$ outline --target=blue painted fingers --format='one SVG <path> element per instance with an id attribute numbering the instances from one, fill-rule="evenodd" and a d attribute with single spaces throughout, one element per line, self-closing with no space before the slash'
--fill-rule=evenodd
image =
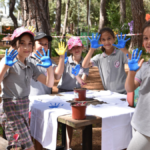
<path id="1" fill-rule="evenodd" d="M 129 37 L 126 41 L 125 39 L 126 37 L 126 33 L 123 39 L 122 34 L 122 32 L 119 39 L 118 34 L 117 36 L 118 44 L 117 45 L 115 44 L 111 44 L 114 46 L 120 49 L 123 48 L 125 48 L 126 42 L 130 40 L 130 39 Z"/>
<path id="2" fill-rule="evenodd" d="M 88 36 L 88 38 L 91 44 L 91 48 L 96 48 L 94 49 L 101 47 L 99 46 L 103 46 L 103 44 L 99 44 L 99 40 L 101 35 L 99 35 L 99 37 L 97 32 L 95 37 L 94 38 L 94 33 L 92 33 L 92 38 L 91 40 Z M 97 37 L 98 35 L 98 39 Z"/>
<path id="3" fill-rule="evenodd" d="M 49 50 L 47 51 L 47 56 L 46 56 L 46 53 L 45 51 L 44 48 L 41 49 L 43 50 L 43 55 L 39 51 L 36 52 L 39 54 L 39 56 L 38 55 L 34 54 L 38 59 L 40 59 L 42 63 L 41 64 L 37 64 L 37 66 L 41 66 L 45 68 L 48 68 L 48 67 L 52 66 L 52 61 L 51 62 L 50 55 L 49 55 L 50 51 Z M 39 56 L 41 56 L 39 57 Z M 44 55 L 44 56 L 43 56 Z"/>
<path id="4" fill-rule="evenodd" d="M 11 50 L 11 52 L 8 54 L 8 49 L 7 48 L 5 53 L 5 63 L 6 65 L 10 66 L 10 67 L 13 66 L 18 60 L 17 60 L 13 62 L 14 59 L 18 54 L 17 50 L 14 50 L 15 49 Z M 8 55 L 7 54 L 8 54 Z"/>
<path id="5" fill-rule="evenodd" d="M 133 51 L 131 60 L 129 58 L 128 54 L 127 54 L 127 57 L 128 57 L 128 64 L 130 71 L 137 71 L 139 68 L 138 62 L 140 60 L 140 57 L 142 53 L 142 50 L 140 50 L 139 55 L 138 55 L 138 48 L 134 50 Z M 138 56 L 137 55 L 138 55 Z"/>

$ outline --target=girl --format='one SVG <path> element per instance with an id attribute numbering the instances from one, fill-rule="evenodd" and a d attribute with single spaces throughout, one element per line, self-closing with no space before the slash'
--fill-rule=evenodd
<path id="1" fill-rule="evenodd" d="M 72 91 L 73 91 L 75 87 L 77 88 L 81 88 L 85 83 L 86 78 L 88 74 L 89 70 L 88 68 L 86 69 L 82 68 L 82 63 L 83 59 L 81 55 L 82 55 L 82 51 L 84 48 L 82 43 L 80 39 L 81 38 L 75 37 L 71 37 L 68 41 L 68 49 L 71 54 L 68 58 L 68 60 L 65 65 L 63 74 L 61 79 L 58 84 L 58 86 L 59 92 Z M 71 148 L 70 148 L 72 136 L 73 130 L 71 127 L 67 126 L 66 144 L 66 150 L 71 150 Z"/>
<path id="2" fill-rule="evenodd" d="M 37 56 L 42 62 L 41 64 L 37 64 L 37 61 L 27 56 L 32 52 L 34 44 L 34 40 L 33 38 L 34 34 L 29 30 L 23 27 L 20 27 L 15 30 L 12 36 L 12 48 L 17 49 L 16 51 L 12 50 L 8 55 L 6 50 L 5 56 L 2 60 L 1 62 L 0 75 L 0 83 L 1 81 L 3 86 L 2 89 L 3 106 L 2 121 L 2 127 L 4 128 L 6 135 L 8 141 L 9 149 L 13 147 L 22 147 L 22 149 L 29 150 L 34 150 L 34 147 L 30 136 L 29 129 L 28 120 L 29 102 L 28 97 L 30 90 L 30 79 L 33 78 L 48 86 L 48 87 L 52 87 L 54 83 L 54 78 L 53 74 L 52 63 L 49 56 L 49 53 L 47 57 L 44 50 L 43 52 L 44 56 L 38 53 L 41 57 Z M 40 73 L 38 68 L 37 68 L 36 64 L 45 68 L 47 68 L 47 77 Z M 13 138 L 16 133 L 19 137 L 17 143 L 14 138 Z"/>
<path id="3" fill-rule="evenodd" d="M 115 36 L 113 32 L 110 28 L 104 28 L 100 31 L 98 40 L 97 37 L 97 33 L 95 38 L 93 34 L 92 37 L 92 39 L 89 38 L 91 45 L 91 47 L 82 64 L 83 68 L 87 68 L 91 66 L 97 66 L 101 77 L 103 86 L 105 90 L 111 90 L 111 91 L 120 93 L 125 94 L 126 92 L 124 85 L 126 77 L 125 69 L 124 68 L 124 64 L 128 63 L 127 62 L 127 59 L 125 54 L 130 54 L 125 47 L 125 43 L 130 39 L 126 40 L 125 41 L 125 36 L 122 40 L 122 33 L 120 40 L 118 37 L 118 44 L 116 45 L 114 45 L 115 40 Z M 92 55 L 97 48 L 99 47 L 102 46 L 102 49 L 103 53 L 95 56 L 91 59 Z M 117 49 L 113 46 L 115 46 L 121 49 L 119 50 Z M 102 44 L 98 44 L 99 38 L 101 43 Z M 101 38 L 100 36 L 101 34 Z"/>
<path id="4" fill-rule="evenodd" d="M 68 46 L 69 52 L 72 54 L 68 57 L 68 61 L 65 65 L 64 70 L 62 77 L 57 86 L 59 90 L 57 91 L 62 92 L 69 91 L 73 91 L 75 87 L 77 88 L 81 88 L 85 83 L 86 78 L 88 74 L 89 70 L 88 68 L 86 69 L 82 68 L 82 63 L 83 59 L 81 55 L 82 55 L 82 51 L 84 48 L 82 43 L 80 39 L 81 38 L 75 37 L 71 37 L 68 41 Z M 75 76 L 73 73 L 72 75 L 72 70 L 74 69 L 77 64 L 79 64 L 81 68 L 78 76 Z"/>
<path id="5" fill-rule="evenodd" d="M 131 124 L 133 128 L 133 137 L 128 147 L 128 150 L 149 150 L 150 148 L 150 113 L 149 115 L 150 109 L 150 59 L 148 62 L 144 62 L 143 64 L 144 59 L 143 59 L 139 61 L 142 51 L 140 51 L 139 55 L 137 58 L 138 49 L 137 49 L 133 51 L 132 58 L 131 60 L 128 60 L 129 70 L 127 78 L 125 83 L 125 87 L 127 91 L 128 92 L 132 92 L 139 86 L 140 86 L 138 102 L 136 106 L 134 114 L 132 118 Z M 149 54 L 150 52 L 150 21 L 149 21 L 144 24 L 142 34 L 143 32 L 143 43 L 144 47 Z"/>
<path id="6" fill-rule="evenodd" d="M 43 47 L 46 53 L 48 50 L 48 42 L 51 42 L 52 41 L 52 37 L 42 32 L 36 32 L 35 37 L 34 35 L 35 45 L 34 50 L 31 56 L 34 60 L 35 59 L 41 63 L 41 61 L 36 58 L 34 54 L 38 54 L 36 50 L 37 50 L 41 53 L 43 53 L 43 50 L 42 49 Z M 58 65 L 58 67 L 52 59 L 52 65 L 54 73 L 54 76 L 56 80 L 60 79 L 62 75 L 64 68 L 64 56 L 65 58 L 64 54 L 66 50 L 66 48 L 65 48 L 61 46 L 60 45 L 58 52 L 60 56 Z M 30 96 L 38 95 L 51 94 L 52 90 L 52 89 L 46 86 L 40 82 L 36 81 L 33 79 L 31 79 L 31 85 Z M 45 77 L 47 73 L 47 69 L 42 67 L 40 68 L 39 68 L 41 73 L 45 75 Z M 63 53 L 60 53 L 61 52 Z"/>

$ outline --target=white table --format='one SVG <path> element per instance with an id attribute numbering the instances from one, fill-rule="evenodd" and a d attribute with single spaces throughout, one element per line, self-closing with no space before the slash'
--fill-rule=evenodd
<path id="1" fill-rule="evenodd" d="M 102 150 L 119 150 L 123 149 L 127 147 L 132 137 L 131 127 L 130 123 L 134 110 L 134 108 L 127 107 L 128 103 L 120 100 L 122 98 L 126 98 L 126 95 L 119 94 L 115 93 L 110 94 L 103 92 L 105 93 L 100 94 L 97 92 L 89 91 L 88 90 L 87 95 L 95 95 L 97 100 L 98 99 L 107 102 L 108 104 L 97 105 L 95 106 L 91 105 L 87 107 L 86 115 L 95 115 L 101 117 L 102 117 Z M 70 92 L 63 94 L 66 95 L 67 93 L 67 96 L 60 97 L 58 96 L 53 97 L 48 95 L 39 96 L 30 98 L 32 103 L 31 106 L 32 104 L 31 111 L 32 109 L 31 118 L 31 125 L 30 123 L 31 130 L 31 134 L 36 140 L 40 142 L 43 147 L 51 150 L 56 149 L 57 121 L 57 117 L 62 115 L 71 113 L 71 108 L 67 102 L 66 101 L 74 94 Z M 56 109 L 50 109 L 48 106 L 54 101 L 56 102 L 54 103 L 60 103 L 64 105 Z"/>

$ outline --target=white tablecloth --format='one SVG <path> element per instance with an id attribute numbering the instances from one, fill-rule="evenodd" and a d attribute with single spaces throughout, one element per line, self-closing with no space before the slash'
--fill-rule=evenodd
<path id="1" fill-rule="evenodd" d="M 94 97 L 99 100 L 107 102 L 109 104 L 103 104 L 94 106 L 92 105 L 88 106 L 87 109 L 86 114 L 89 115 L 94 115 L 102 117 L 102 150 L 119 150 L 123 149 L 127 147 L 132 137 L 131 127 L 130 122 L 135 108 L 131 108 L 127 106 L 129 104 L 125 101 L 121 101 L 120 99 L 126 99 L 126 95 L 115 93 L 108 91 L 95 92 L 91 91 L 87 91 L 87 97 Z M 31 135 L 42 144 L 43 147 L 51 150 L 56 149 L 56 145 L 57 125 L 57 117 L 61 115 L 71 113 L 71 109 L 70 105 L 65 101 L 70 99 L 73 94 L 72 92 L 65 92 L 62 97 L 45 95 L 41 96 L 34 97 L 30 97 L 31 103 L 31 111 L 32 109 L 31 118 L 31 122 L 30 126 L 31 130 Z M 59 103 L 61 104 L 59 108 L 52 108 L 54 109 L 49 108 L 51 102 L 53 106 L 54 105 Z"/>

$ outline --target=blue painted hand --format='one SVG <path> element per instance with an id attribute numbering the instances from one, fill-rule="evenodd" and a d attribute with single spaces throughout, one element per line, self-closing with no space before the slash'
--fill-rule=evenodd
<path id="1" fill-rule="evenodd" d="M 64 63 L 66 64 L 68 61 L 67 52 L 65 52 L 65 58 Z"/>
<path id="2" fill-rule="evenodd" d="M 91 44 L 91 48 L 96 48 L 94 49 L 101 47 L 99 46 L 103 46 L 103 44 L 99 44 L 99 40 L 101 35 L 99 35 L 99 37 L 97 32 L 95 37 L 94 38 L 94 33 L 92 33 L 92 38 L 91 40 L 88 36 L 88 38 Z M 98 39 L 97 37 L 98 35 Z"/>
<path id="3" fill-rule="evenodd" d="M 14 59 L 18 54 L 17 50 L 13 50 L 15 49 L 11 50 L 11 51 L 7 56 L 8 50 L 9 49 L 6 49 L 5 56 L 5 63 L 6 65 L 11 67 L 12 66 L 18 61 L 19 60 L 17 60 L 13 62 Z"/>
<path id="4" fill-rule="evenodd" d="M 45 48 L 42 48 L 44 56 L 42 55 L 41 54 L 38 50 L 37 53 L 42 57 L 37 56 L 39 55 L 34 54 L 36 57 L 42 61 L 42 64 L 37 64 L 37 66 L 41 66 L 45 68 L 47 68 L 51 66 L 52 66 L 52 62 L 49 55 L 49 50 L 47 51 L 47 55 L 46 57 L 46 53 L 44 49 Z"/>
<path id="5" fill-rule="evenodd" d="M 74 67 L 76 68 L 72 68 L 72 75 L 73 73 L 76 77 L 79 73 L 80 69 L 80 65 L 79 64 Z"/>
<path id="6" fill-rule="evenodd" d="M 121 32 L 120 39 L 117 34 L 118 44 L 117 45 L 115 44 L 111 44 L 114 46 L 120 49 L 125 47 L 126 43 L 126 42 L 130 40 L 130 39 L 129 37 L 126 41 L 125 39 L 126 37 L 126 33 L 123 39 L 122 37 L 122 33 Z"/>
<path id="7" fill-rule="evenodd" d="M 140 50 L 139 55 L 137 58 L 138 51 L 138 47 L 137 49 L 133 51 L 131 60 L 130 61 L 129 57 L 127 53 L 128 60 L 128 64 L 130 71 L 137 71 L 138 70 L 140 66 L 138 64 L 140 57 L 142 53 L 142 50 Z"/>

